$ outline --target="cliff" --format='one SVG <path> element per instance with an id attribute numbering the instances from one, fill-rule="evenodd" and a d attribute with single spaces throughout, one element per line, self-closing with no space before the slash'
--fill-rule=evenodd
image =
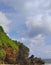
<path id="1" fill-rule="evenodd" d="M 34 58 L 33 56 L 29 57 L 29 48 L 22 43 L 14 40 L 10 39 L 4 31 L 1 25 L 0 28 L 0 64 L 4 64 L 2 63 L 7 64 L 14 64 L 27 65 L 33 65 L 31 64 L 36 65 L 36 63 L 40 64 L 44 64 L 44 61 L 38 58 Z"/>

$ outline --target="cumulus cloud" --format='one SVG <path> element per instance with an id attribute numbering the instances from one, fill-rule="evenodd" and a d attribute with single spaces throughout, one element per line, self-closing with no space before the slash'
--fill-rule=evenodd
<path id="1" fill-rule="evenodd" d="M 29 0 L 31 1 L 27 1 L 25 4 L 25 6 L 26 14 L 25 12 L 26 16 L 26 22 L 25 23 L 28 29 L 27 34 L 29 38 L 29 43 L 30 41 L 29 45 L 30 51 L 30 55 L 32 53 L 40 57 L 40 56 L 44 58 L 48 58 L 46 57 L 50 58 L 51 56 L 50 57 L 51 53 L 51 45 L 48 44 L 48 46 L 45 41 L 47 34 L 51 33 L 51 6 L 50 8 L 51 4 L 51 0 Z"/>
<path id="2" fill-rule="evenodd" d="M 10 21 L 3 12 L 0 12 L 0 25 L 3 26 L 4 30 L 7 32 L 9 32 L 9 24 L 11 23 L 11 19 Z"/>
<path id="3" fill-rule="evenodd" d="M 28 46 L 30 49 L 30 55 L 33 54 L 38 57 L 47 58 L 47 57 L 50 58 L 51 56 L 50 57 L 51 53 L 51 46 L 46 44 L 45 41 L 45 37 L 41 34 L 40 34 L 35 37 L 31 39 L 29 39 L 29 43 L 30 42 Z"/>
<path id="4" fill-rule="evenodd" d="M 50 8 L 51 2 L 51 0 L 29 0 L 31 1 L 28 0 L 25 4 L 26 11 L 29 12 L 26 14 L 29 14 L 33 15 L 42 13 L 45 14 L 51 12 L 51 6 Z"/>
<path id="5" fill-rule="evenodd" d="M 16 40 L 22 42 L 23 44 L 26 40 L 27 39 L 23 37 L 19 39 Z"/>
<path id="6" fill-rule="evenodd" d="M 33 36 L 43 33 L 41 34 L 46 34 L 50 32 L 51 32 L 51 16 L 50 12 L 51 14 L 51 9 L 50 4 L 51 6 L 51 1 L 49 0 L 41 0 L 43 1 L 39 0 L 35 0 L 33 1 L 34 0 L 30 1 L 27 2 L 25 7 L 26 7 L 27 16 L 26 20 L 27 18 L 26 23 L 26 25 L 28 29 L 28 34 L 30 37 L 34 37 Z"/>
<path id="7" fill-rule="evenodd" d="M 26 25 L 28 29 L 28 34 L 31 38 L 32 37 L 39 34 L 46 34 L 50 32 L 51 32 L 51 16 L 47 15 L 35 15 L 37 16 L 32 16 L 27 19 L 26 24 Z"/>

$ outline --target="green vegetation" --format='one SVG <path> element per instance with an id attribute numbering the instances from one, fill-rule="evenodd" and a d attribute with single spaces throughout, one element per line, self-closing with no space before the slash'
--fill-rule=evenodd
<path id="1" fill-rule="evenodd" d="M 10 46 L 14 49 L 18 49 L 18 47 L 13 40 L 10 39 L 6 34 L 1 26 L 0 27 L 0 46 L 4 45 L 5 47 Z"/>
<path id="2" fill-rule="evenodd" d="M 0 60 L 3 60 L 5 55 L 5 51 L 6 50 L 2 49 L 0 51 Z"/>
<path id="3" fill-rule="evenodd" d="M 22 50 L 27 51 L 29 52 L 29 48 L 22 43 L 21 42 L 13 41 L 18 45 L 19 49 L 21 45 L 22 49 Z"/>

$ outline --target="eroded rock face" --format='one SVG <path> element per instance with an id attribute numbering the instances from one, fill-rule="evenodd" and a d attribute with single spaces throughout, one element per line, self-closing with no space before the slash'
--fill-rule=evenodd
<path id="1" fill-rule="evenodd" d="M 35 55 L 31 55 L 29 58 L 29 51 L 24 49 L 22 45 L 21 47 L 20 45 L 19 52 L 17 59 L 17 63 L 19 64 L 20 62 L 20 65 L 40 65 L 44 64 L 44 61 L 42 59 L 35 57 L 33 56 Z"/>
<path id="2" fill-rule="evenodd" d="M 19 46 L 19 50 L 17 59 L 17 63 L 20 63 L 20 65 L 27 65 L 27 60 L 29 55 L 29 51 L 25 48 L 24 47 L 22 44 Z"/>
<path id="3" fill-rule="evenodd" d="M 10 48 L 12 47 L 6 47 L 8 48 L 4 48 L 6 52 L 6 53 L 5 57 L 3 61 L 0 61 L 0 64 L 3 64 L 3 62 L 7 64 L 14 64 L 27 65 L 40 65 L 44 64 L 44 61 L 40 58 L 34 57 L 34 55 L 31 55 L 29 58 L 29 51 L 22 48 L 24 47 L 21 47 L 18 52 L 17 50 Z"/>
<path id="4" fill-rule="evenodd" d="M 0 64 L 3 64 L 3 61 L 0 61 Z"/>
<path id="5" fill-rule="evenodd" d="M 6 49 L 6 56 L 5 61 L 10 64 L 12 64 L 16 63 L 17 52 L 18 54 L 17 50 L 15 50 L 10 47 L 9 47 L 7 48 Z"/>

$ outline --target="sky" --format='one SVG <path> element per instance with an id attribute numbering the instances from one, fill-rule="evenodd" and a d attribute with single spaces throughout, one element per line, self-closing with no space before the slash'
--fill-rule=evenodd
<path id="1" fill-rule="evenodd" d="M 4 29 L 8 36 L 13 39 L 21 42 L 25 44 L 23 45 L 25 45 L 30 48 L 30 55 L 33 54 L 37 57 L 46 58 L 51 58 L 51 0 L 0 0 L 0 25 L 3 26 Z"/>

